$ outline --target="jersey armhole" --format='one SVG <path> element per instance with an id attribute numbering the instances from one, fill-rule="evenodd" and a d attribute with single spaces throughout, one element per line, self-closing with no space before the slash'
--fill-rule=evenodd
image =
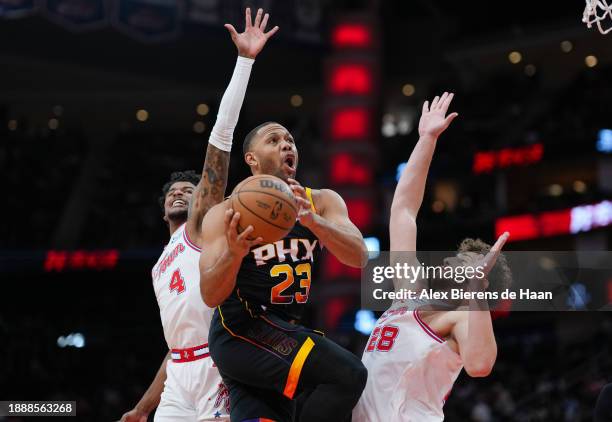
<path id="1" fill-rule="evenodd" d="M 311 205 L 311 207 L 312 211 L 316 214 L 318 214 L 317 210 L 314 204 L 314 201 L 312 195 L 312 189 L 308 187 L 305 188 L 306 194 L 307 196 Z"/>

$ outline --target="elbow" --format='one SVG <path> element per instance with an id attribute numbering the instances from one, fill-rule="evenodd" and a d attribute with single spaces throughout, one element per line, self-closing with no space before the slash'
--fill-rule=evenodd
<path id="1" fill-rule="evenodd" d="M 360 245 L 351 252 L 350 256 L 347 256 L 343 259 L 339 257 L 341 262 L 346 265 L 355 268 L 365 268 L 368 262 L 369 258 L 369 253 L 367 248 L 363 239 L 361 239 Z"/>
<path id="2" fill-rule="evenodd" d="M 464 362 L 464 368 L 467 374 L 471 377 L 476 378 L 480 378 L 489 376 L 493 369 L 495 361 L 495 355 L 491 358 L 485 358 L 475 359 L 471 362 Z"/>
<path id="3" fill-rule="evenodd" d="M 358 265 L 358 267 L 363 269 L 367 266 L 369 259 L 369 252 L 366 245 L 365 246 L 365 242 L 362 241 L 362 242 L 360 250 L 360 259 Z"/>
<path id="4" fill-rule="evenodd" d="M 202 297 L 204 302 L 206 306 L 213 309 L 220 305 L 220 302 L 217 300 L 213 298 L 212 298 L 208 295 L 203 295 Z"/>
<path id="5" fill-rule="evenodd" d="M 214 293 L 210 291 L 210 290 L 206 288 L 206 283 L 201 277 L 200 291 L 202 299 L 205 305 L 210 308 L 214 308 L 221 304 L 217 297 L 215 297 Z"/>

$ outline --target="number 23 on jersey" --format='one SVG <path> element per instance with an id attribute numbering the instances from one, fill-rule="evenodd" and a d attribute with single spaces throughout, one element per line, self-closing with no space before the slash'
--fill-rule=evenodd
<path id="1" fill-rule="evenodd" d="M 271 303 L 278 304 L 288 304 L 293 303 L 294 299 L 298 303 L 306 303 L 308 300 L 311 282 L 311 267 L 310 263 L 303 263 L 296 266 L 295 269 L 290 265 L 284 264 L 275 265 L 270 271 L 270 277 L 276 277 L 285 276 L 284 280 L 272 287 L 271 292 Z M 283 294 L 283 292 L 291 287 L 295 281 L 294 274 L 300 277 L 299 282 L 299 290 L 293 294 Z"/>

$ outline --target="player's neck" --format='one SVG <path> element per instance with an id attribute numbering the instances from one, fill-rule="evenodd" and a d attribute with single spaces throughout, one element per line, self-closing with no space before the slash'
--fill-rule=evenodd
<path id="1" fill-rule="evenodd" d="M 168 225 L 169 229 L 170 236 L 172 236 L 186 221 L 181 220 L 173 221 L 175 220 L 170 220 Z"/>

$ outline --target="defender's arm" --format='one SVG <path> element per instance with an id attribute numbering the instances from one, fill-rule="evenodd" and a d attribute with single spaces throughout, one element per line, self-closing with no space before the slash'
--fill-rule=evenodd
<path id="1" fill-rule="evenodd" d="M 165 381 L 167 377 L 166 368 L 167 362 L 171 357 L 170 350 L 165 357 L 155 377 L 150 386 L 144 394 L 141 399 L 133 409 L 122 416 L 121 422 L 146 422 L 148 416 L 159 404 Z"/>
<path id="2" fill-rule="evenodd" d="M 395 191 L 391 208 L 389 229 L 390 233 L 390 251 L 416 251 L 416 235 L 417 231 L 416 218 L 423 200 L 427 177 L 438 137 L 450 124 L 458 114 L 453 113 L 446 117 L 445 116 L 454 95 L 445 92 L 441 98 L 435 96 L 430 108 L 428 102 L 424 102 L 422 114 L 419 125 L 419 131 L 420 137 L 403 171 Z"/>
<path id="3" fill-rule="evenodd" d="M 248 7 L 245 13 L 245 29 L 244 33 L 238 33 L 232 25 L 225 24 L 238 51 L 238 57 L 232 77 L 220 103 L 218 115 L 210 136 L 200 182 L 194 192 L 190 207 L 187 229 L 191 237 L 199 243 L 200 230 L 204 216 L 214 205 L 222 202 L 227 184 L 228 172 L 233 135 L 244 99 L 254 59 L 264 47 L 268 39 L 278 31 L 278 26 L 265 33 L 265 29 L 270 15 L 266 13 L 262 20 L 263 10 L 259 8 L 254 25 L 251 21 L 251 13 Z"/>

